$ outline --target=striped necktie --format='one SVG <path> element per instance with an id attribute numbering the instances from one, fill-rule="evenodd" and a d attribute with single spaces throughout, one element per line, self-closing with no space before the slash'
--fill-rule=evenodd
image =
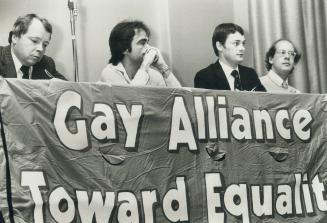
<path id="1" fill-rule="evenodd" d="M 234 90 L 236 90 L 236 89 L 240 91 L 243 91 L 243 88 L 241 82 L 240 76 L 237 70 L 233 70 L 231 74 L 234 78 Z"/>

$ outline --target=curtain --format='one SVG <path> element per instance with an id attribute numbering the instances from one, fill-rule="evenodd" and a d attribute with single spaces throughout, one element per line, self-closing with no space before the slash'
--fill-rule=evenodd
<path id="1" fill-rule="evenodd" d="M 285 38 L 291 40 L 302 54 L 302 57 L 289 79 L 290 84 L 296 87 L 304 93 L 327 93 L 327 15 L 327 1 L 322 0 L 249 0 L 249 20 L 250 32 L 253 36 L 254 51 L 254 66 L 260 76 L 267 73 L 264 64 L 265 53 L 274 41 L 281 38 Z"/>

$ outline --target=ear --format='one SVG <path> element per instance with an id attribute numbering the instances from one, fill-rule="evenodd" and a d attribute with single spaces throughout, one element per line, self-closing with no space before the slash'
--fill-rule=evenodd
<path id="1" fill-rule="evenodd" d="M 12 35 L 11 40 L 13 44 L 16 44 L 18 39 L 19 38 L 15 35 Z"/>
<path id="2" fill-rule="evenodd" d="M 268 60 L 270 64 L 273 64 L 273 60 L 272 57 L 269 57 L 269 60 Z"/>
<path id="3" fill-rule="evenodd" d="M 127 49 L 122 53 L 125 55 L 129 53 L 131 52 L 129 51 L 131 50 Z"/>
<path id="4" fill-rule="evenodd" d="M 222 51 L 224 47 L 223 44 L 221 44 L 218 40 L 216 43 L 216 47 L 218 51 Z"/>

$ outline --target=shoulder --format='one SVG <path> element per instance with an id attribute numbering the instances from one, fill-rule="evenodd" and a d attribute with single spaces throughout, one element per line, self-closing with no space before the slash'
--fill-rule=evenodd
<path id="1" fill-rule="evenodd" d="M 6 50 L 4 49 L 10 49 L 10 46 L 0 46 L 0 53 L 2 53 Z"/>
<path id="2" fill-rule="evenodd" d="M 259 79 L 259 77 L 257 73 L 253 68 L 241 65 L 239 65 L 239 72 L 242 78 L 249 79 Z"/>
<path id="3" fill-rule="evenodd" d="M 5 48 L 4 46 L 0 46 L 0 55 L 1 55 Z"/>
<path id="4" fill-rule="evenodd" d="M 117 70 L 117 66 L 114 65 L 110 63 L 106 65 L 102 71 L 108 71 Z"/>
<path id="5" fill-rule="evenodd" d="M 0 56 L 1 60 L 2 60 L 7 57 L 8 59 L 9 55 L 11 58 L 11 50 L 10 45 L 6 46 L 0 46 Z"/>
<path id="6" fill-rule="evenodd" d="M 3 60 L 4 54 L 5 49 L 4 51 L 5 47 L 1 46 L 0 46 L 0 60 Z"/>
<path id="7" fill-rule="evenodd" d="M 99 81 L 106 82 L 115 82 L 114 80 L 120 79 L 123 78 L 123 73 L 116 68 L 118 67 L 114 65 L 110 63 L 111 64 L 107 64 L 103 70 L 102 69 Z"/>
<path id="8" fill-rule="evenodd" d="M 215 64 L 211 64 L 206 67 L 198 71 L 199 72 L 196 72 L 201 74 L 202 73 L 203 74 L 208 73 L 213 70 L 216 65 Z"/>
<path id="9" fill-rule="evenodd" d="M 253 69 L 253 68 L 242 65 L 239 65 L 239 69 L 240 73 L 243 72 L 244 72 L 257 75 L 256 71 Z"/>
<path id="10" fill-rule="evenodd" d="M 205 76 L 209 76 L 215 73 L 215 66 L 218 66 L 215 64 L 211 64 L 206 67 L 200 70 L 196 73 L 195 78 L 203 77 Z"/>
<path id="11" fill-rule="evenodd" d="M 262 84 L 262 86 L 263 84 L 265 88 L 269 87 L 272 83 L 271 79 L 269 78 L 267 74 L 266 75 L 259 77 L 259 79 Z"/>
<path id="12" fill-rule="evenodd" d="M 53 68 L 55 67 L 55 63 L 53 59 L 51 57 L 44 55 L 40 61 L 33 66 L 35 66 L 43 68 Z"/>
<path id="13" fill-rule="evenodd" d="M 101 73 L 101 77 L 102 76 L 104 75 L 105 76 L 114 74 L 119 73 L 121 72 L 117 69 L 117 67 L 113 65 L 110 63 L 111 64 L 107 64 L 104 68 Z"/>
<path id="14" fill-rule="evenodd" d="M 54 59 L 48 56 L 44 55 L 40 61 L 33 66 L 36 69 L 33 69 L 33 75 L 35 75 L 35 79 L 47 79 L 56 78 L 64 80 L 67 80 L 67 78 L 59 72 L 57 71 Z M 51 75 L 47 74 L 50 73 Z"/>
<path id="15" fill-rule="evenodd" d="M 50 63 L 54 63 L 53 57 L 52 59 L 50 56 L 44 55 L 42 59 L 44 62 Z"/>
<path id="16" fill-rule="evenodd" d="M 264 75 L 259 78 L 261 82 L 262 81 L 266 81 L 270 79 L 269 78 L 267 74 Z"/>

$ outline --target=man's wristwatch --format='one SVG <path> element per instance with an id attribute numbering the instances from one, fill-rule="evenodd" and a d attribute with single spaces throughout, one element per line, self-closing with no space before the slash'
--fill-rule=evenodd
<path id="1" fill-rule="evenodd" d="M 160 72 L 165 79 L 168 78 L 168 77 L 170 73 L 169 65 L 168 67 L 167 65 L 163 67 L 160 71 Z"/>

